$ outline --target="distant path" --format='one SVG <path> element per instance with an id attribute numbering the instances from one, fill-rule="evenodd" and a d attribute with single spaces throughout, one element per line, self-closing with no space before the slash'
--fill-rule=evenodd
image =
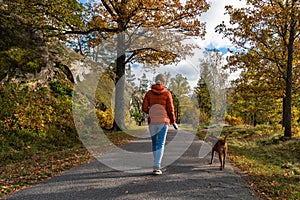
<path id="1" fill-rule="evenodd" d="M 230 199 L 250 200 L 259 199 L 254 196 L 246 182 L 236 174 L 228 161 L 224 171 L 219 171 L 219 162 L 216 157 L 213 166 L 208 165 L 210 154 L 200 159 L 198 155 L 200 148 L 204 143 L 195 138 L 192 144 L 184 154 L 175 162 L 165 168 L 162 175 L 154 177 L 151 173 L 151 166 L 142 173 L 128 173 L 112 169 L 104 165 L 96 160 L 92 160 L 90 163 L 79 166 L 68 171 L 59 176 L 50 179 L 32 187 L 8 196 L 8 200 L 91 200 L 124 199 L 128 200 L 155 199 L 203 199 L 207 200 Z M 146 152 L 150 150 L 151 144 L 149 139 L 143 139 L 129 143 L 123 148 L 130 149 L 135 149 Z M 176 134 L 175 130 L 170 130 L 168 135 L 169 142 Z"/>

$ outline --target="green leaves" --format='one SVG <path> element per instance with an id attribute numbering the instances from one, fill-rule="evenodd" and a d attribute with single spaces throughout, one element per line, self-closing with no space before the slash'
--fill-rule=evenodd
<path id="1" fill-rule="evenodd" d="M 70 33 L 81 29 L 83 25 L 82 20 L 82 13 L 84 8 L 78 1 L 74 0 L 57 0 L 59 1 L 49 0 L 42 1 L 34 0 L 27 1 L 17 0 L 7 2 L 7 6 L 1 7 L 1 9 L 6 12 L 4 13 L 14 18 L 18 18 L 25 24 L 33 28 L 42 32 L 44 36 L 58 36 L 62 34 Z"/>

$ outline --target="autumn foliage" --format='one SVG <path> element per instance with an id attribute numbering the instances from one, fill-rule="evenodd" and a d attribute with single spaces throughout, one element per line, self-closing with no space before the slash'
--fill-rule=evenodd
<path id="1" fill-rule="evenodd" d="M 230 17 L 230 25 L 226 25 L 224 22 L 216 27 L 216 31 L 222 33 L 225 37 L 229 38 L 236 48 L 232 52 L 235 54 L 229 57 L 227 67 L 233 71 L 238 70 L 242 70 L 242 76 L 240 82 L 242 86 L 249 83 L 247 89 L 253 87 L 255 82 L 257 85 L 266 85 L 268 89 L 264 91 L 265 94 L 271 91 L 272 95 L 279 95 L 282 100 L 282 122 L 284 129 L 284 133 L 285 137 L 292 138 L 292 116 L 293 104 L 297 103 L 293 96 L 294 93 L 298 93 L 297 89 L 299 86 L 299 49 L 300 33 L 299 0 L 293 0 L 276 1 L 268 0 L 264 1 L 258 0 L 247 0 L 248 6 L 243 8 L 235 8 L 231 5 L 225 6 L 226 12 Z M 262 94 L 257 92 L 258 96 Z"/>
<path id="2" fill-rule="evenodd" d="M 226 115 L 225 120 L 225 122 L 229 124 L 229 125 L 236 126 L 241 125 L 243 124 L 243 120 L 239 117 L 229 116 L 231 115 Z"/>
<path id="3" fill-rule="evenodd" d="M 99 124 L 102 128 L 107 129 L 111 129 L 113 125 L 113 121 L 114 121 L 112 108 L 108 108 L 104 111 L 98 110 L 96 110 L 96 115 L 99 121 Z"/>
<path id="4" fill-rule="evenodd" d="M 0 136 L 1 145 L 8 148 L 24 148 L 33 143 L 41 141 L 48 142 L 59 145 L 64 145 L 71 144 L 78 141 L 73 121 L 72 120 L 72 105 L 71 96 L 72 86 L 55 83 L 61 85 L 54 88 L 47 87 L 43 87 L 37 83 L 29 84 L 22 84 L 18 85 L 13 83 L 8 83 L 0 87 L 1 95 L 0 100 L 2 107 L 0 114 L 1 133 Z M 58 92 L 64 92 L 68 93 L 68 95 L 62 95 Z"/>

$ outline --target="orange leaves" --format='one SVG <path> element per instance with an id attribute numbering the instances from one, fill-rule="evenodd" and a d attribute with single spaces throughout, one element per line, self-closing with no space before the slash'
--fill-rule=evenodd
<path id="1" fill-rule="evenodd" d="M 260 107 L 261 110 L 269 110 L 278 108 L 272 108 L 277 98 L 287 97 L 288 101 L 282 107 L 282 112 L 285 116 L 290 116 L 291 100 L 297 101 L 297 95 L 292 96 L 290 91 L 294 88 L 300 87 L 298 79 L 299 69 L 293 65 L 299 56 L 298 45 L 299 47 L 299 40 L 295 39 L 299 33 L 299 22 L 300 18 L 295 18 L 300 9 L 295 5 L 295 1 L 288 1 L 284 4 L 280 1 L 275 1 L 265 0 L 267 1 L 251 0 L 247 8 L 234 8 L 231 6 L 226 6 L 227 12 L 230 16 L 230 21 L 233 26 L 227 27 L 224 23 L 218 26 L 216 30 L 228 37 L 235 45 L 243 51 L 237 51 L 232 57 L 228 59 L 229 62 L 227 68 L 235 70 L 242 69 L 241 79 L 236 82 L 247 104 L 247 101 L 252 103 L 251 107 L 255 104 L 256 110 Z M 249 105 L 245 105 L 249 111 L 254 111 Z M 290 130 L 287 128 L 285 134 L 288 135 Z M 290 117 L 286 122 L 290 124 L 291 120 Z M 288 110 L 283 110 L 284 106 Z M 268 107 L 265 105 L 271 105 Z"/>
<path id="2" fill-rule="evenodd" d="M 96 3 L 89 8 L 89 17 L 91 20 L 88 25 L 87 30 L 93 30 L 88 42 L 91 46 L 96 46 L 103 43 L 103 35 L 109 34 L 109 36 L 123 32 L 128 39 L 125 44 L 121 44 L 126 47 L 127 52 L 133 53 L 130 62 L 154 63 L 167 64 L 171 62 L 177 62 L 184 57 L 192 53 L 190 45 L 180 43 L 188 36 L 199 36 L 203 37 L 205 34 L 205 25 L 199 21 L 199 16 L 208 9 L 209 6 L 205 0 L 182 1 L 178 0 L 129 0 L 127 1 L 102 1 L 102 3 Z M 150 40 L 155 37 L 157 45 L 153 45 L 152 41 L 147 41 L 148 46 L 146 47 L 137 44 L 145 43 L 145 40 Z M 139 39 L 146 30 L 145 39 Z M 153 32 L 148 30 L 153 28 Z"/>
<path id="3" fill-rule="evenodd" d="M 185 26 L 183 27 L 177 26 L 179 21 L 185 21 L 185 23 L 191 23 L 194 27 L 202 25 L 198 21 L 198 17 L 201 13 L 206 11 L 208 9 L 208 5 L 205 0 L 190 1 L 183 3 L 178 0 L 131 0 L 121 4 L 116 2 L 111 1 L 109 3 L 105 1 L 105 4 L 103 4 L 104 9 L 98 9 L 99 13 L 94 13 L 95 16 L 99 15 L 105 17 L 105 19 L 101 19 L 101 21 L 106 21 L 109 27 L 112 25 L 110 16 L 103 14 L 106 12 L 113 13 L 118 16 L 118 22 L 125 22 L 127 28 L 137 26 L 158 27 L 175 28 L 184 30 Z M 200 34 L 201 29 L 199 29 L 197 34 Z M 104 24 L 99 23 L 99 27 Z M 97 23 L 92 23 L 96 25 Z"/>

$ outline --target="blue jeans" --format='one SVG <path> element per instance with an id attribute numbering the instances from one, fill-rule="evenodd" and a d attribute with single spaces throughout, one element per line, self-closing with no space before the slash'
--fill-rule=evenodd
<path id="1" fill-rule="evenodd" d="M 164 149 L 167 133 L 168 129 L 168 125 L 166 124 L 150 124 L 149 126 L 149 130 L 151 135 L 152 143 L 152 148 L 154 159 L 154 169 L 158 169 L 161 168 L 161 163 L 164 151 Z"/>

